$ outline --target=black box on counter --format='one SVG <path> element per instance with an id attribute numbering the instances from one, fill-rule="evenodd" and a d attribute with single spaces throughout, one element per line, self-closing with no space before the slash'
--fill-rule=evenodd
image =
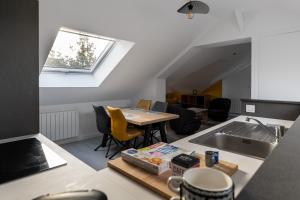
<path id="1" fill-rule="evenodd" d="M 192 156 L 190 155 L 185 154 L 182 154 L 175 156 L 171 161 L 172 174 L 175 176 L 182 176 L 185 171 L 190 168 L 199 167 L 200 165 L 200 159 Z"/>

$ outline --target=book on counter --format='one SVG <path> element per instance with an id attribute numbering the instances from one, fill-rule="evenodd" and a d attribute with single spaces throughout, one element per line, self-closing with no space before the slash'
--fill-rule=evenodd
<path id="1" fill-rule="evenodd" d="M 131 148 L 121 152 L 121 155 L 122 159 L 149 172 L 157 175 L 161 174 L 170 169 L 170 162 L 172 158 L 180 154 L 190 154 L 191 152 L 175 146 L 166 143 L 160 142 L 150 146 L 139 149 L 137 149 Z"/>

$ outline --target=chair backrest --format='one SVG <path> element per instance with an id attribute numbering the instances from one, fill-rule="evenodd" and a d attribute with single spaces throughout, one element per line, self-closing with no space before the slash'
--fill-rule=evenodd
<path id="1" fill-rule="evenodd" d="M 200 119 L 199 121 L 196 117 L 196 113 L 190 110 L 183 108 L 179 105 L 169 105 L 168 108 L 168 112 L 170 113 L 179 115 L 180 117 L 169 122 L 172 129 L 178 134 L 185 134 L 186 131 L 190 131 L 191 128 L 192 130 L 195 125 L 196 127 L 195 131 L 196 130 L 198 130 L 201 124 Z"/>
<path id="2" fill-rule="evenodd" d="M 230 110 L 231 105 L 231 101 L 230 99 L 222 98 L 218 98 L 211 100 L 209 104 L 209 109 L 216 109 L 223 110 L 227 112 Z"/>
<path id="3" fill-rule="evenodd" d="M 112 108 L 114 107 L 107 106 L 107 108 L 109 112 L 111 120 L 111 130 L 112 136 L 116 139 L 120 141 L 125 141 L 128 139 L 127 128 L 128 123 L 124 116 L 122 112 L 119 108 Z"/>
<path id="4" fill-rule="evenodd" d="M 151 109 L 153 111 L 162 112 L 166 112 L 167 110 L 168 104 L 169 103 L 165 102 L 156 101 Z"/>
<path id="5" fill-rule="evenodd" d="M 179 118 L 172 120 L 169 122 L 172 129 L 174 130 L 178 130 L 178 132 L 180 132 L 184 124 L 184 121 L 182 115 L 181 117 L 182 113 L 182 109 L 184 108 L 182 108 L 178 105 L 169 105 L 167 111 L 169 113 L 175 114 L 179 115 Z"/>
<path id="6" fill-rule="evenodd" d="M 136 107 L 142 109 L 147 110 L 145 111 L 149 111 L 151 106 L 152 101 L 150 100 L 146 100 L 143 99 L 139 100 L 139 101 Z"/>
<path id="7" fill-rule="evenodd" d="M 102 106 L 95 106 L 93 105 L 94 110 L 96 115 L 96 122 L 98 131 L 104 134 L 109 134 L 110 132 L 110 122 L 111 122 L 110 118 L 105 110 L 106 109 Z"/>

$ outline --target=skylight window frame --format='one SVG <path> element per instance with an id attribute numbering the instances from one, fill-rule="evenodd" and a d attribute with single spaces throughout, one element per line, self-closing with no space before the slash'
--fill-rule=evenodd
<path id="1" fill-rule="evenodd" d="M 91 37 L 95 38 L 109 41 L 105 48 L 98 57 L 94 64 L 95 65 L 92 65 L 90 70 L 80 69 L 70 69 L 58 67 L 51 67 L 48 65 L 46 65 L 46 61 L 43 67 L 42 72 L 46 72 L 69 73 L 73 73 L 90 74 L 94 73 L 95 69 L 100 65 L 111 51 L 117 42 L 117 40 L 112 38 L 101 36 L 84 32 L 65 28 L 60 28 L 59 32 L 60 31 L 61 31 L 69 33 L 74 34 Z M 51 51 L 53 47 L 54 46 L 52 46 Z"/>

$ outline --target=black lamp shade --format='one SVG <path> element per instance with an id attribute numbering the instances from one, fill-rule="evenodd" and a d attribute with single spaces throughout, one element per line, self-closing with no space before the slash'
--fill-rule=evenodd
<path id="1" fill-rule="evenodd" d="M 192 10 L 193 13 L 207 14 L 209 11 L 209 6 L 206 4 L 200 1 L 189 1 L 176 11 L 179 13 L 187 14 Z"/>

